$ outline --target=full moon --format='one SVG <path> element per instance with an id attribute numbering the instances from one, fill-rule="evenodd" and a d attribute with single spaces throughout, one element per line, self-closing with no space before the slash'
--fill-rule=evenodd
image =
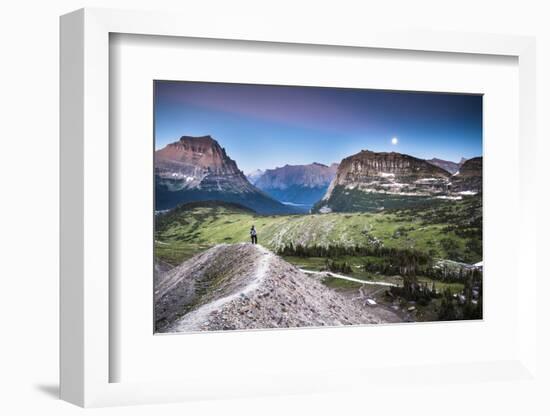
<path id="1" fill-rule="evenodd" d="M 397 137 L 393 137 L 391 140 L 392 145 L 397 145 L 398 143 L 398 139 Z"/>

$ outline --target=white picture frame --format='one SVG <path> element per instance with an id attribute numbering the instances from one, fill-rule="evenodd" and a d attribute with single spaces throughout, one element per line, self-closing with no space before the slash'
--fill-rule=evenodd
<path id="1" fill-rule="evenodd" d="M 461 380 L 472 382 L 501 378 L 522 380 L 536 375 L 536 304 L 535 299 L 537 275 L 534 246 L 536 239 L 537 220 L 529 208 L 534 204 L 534 184 L 530 179 L 535 171 L 536 134 L 535 129 L 535 43 L 534 38 L 504 35 L 384 31 L 355 28 L 333 30 L 313 22 L 306 32 L 299 26 L 282 27 L 275 22 L 226 21 L 222 19 L 206 26 L 199 21 L 175 14 L 99 9 L 82 9 L 61 17 L 61 253 L 60 358 L 61 398 L 82 407 L 179 401 L 206 398 L 332 391 L 412 373 L 422 382 L 444 382 L 446 372 Z M 333 47 L 420 51 L 449 54 L 490 55 L 517 57 L 519 70 L 519 191 L 520 201 L 516 252 L 525 272 L 522 281 L 525 288 L 517 287 L 518 347 L 506 360 L 459 363 L 442 361 L 438 366 L 420 364 L 413 369 L 385 368 L 330 369 L 321 379 L 318 373 L 271 374 L 262 379 L 232 383 L 220 376 L 220 382 L 195 377 L 176 381 L 112 382 L 110 365 L 119 358 L 110 347 L 110 311 L 114 308 L 109 277 L 112 265 L 109 248 L 110 236 L 110 172 L 113 168 L 109 152 L 110 114 L 109 37 L 116 34 L 213 39 L 309 45 L 329 45 Z"/>

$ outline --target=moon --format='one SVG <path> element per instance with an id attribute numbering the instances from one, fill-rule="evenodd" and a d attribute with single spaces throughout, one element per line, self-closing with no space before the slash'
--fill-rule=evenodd
<path id="1" fill-rule="evenodd" d="M 397 137 L 393 137 L 391 140 L 392 145 L 397 145 L 399 141 Z"/>

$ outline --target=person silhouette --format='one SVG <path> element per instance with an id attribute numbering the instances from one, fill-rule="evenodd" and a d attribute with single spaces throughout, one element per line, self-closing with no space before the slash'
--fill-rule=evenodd
<path id="1" fill-rule="evenodd" d="M 257 244 L 257 233 L 254 225 L 253 224 L 250 230 L 251 242 L 253 244 Z"/>

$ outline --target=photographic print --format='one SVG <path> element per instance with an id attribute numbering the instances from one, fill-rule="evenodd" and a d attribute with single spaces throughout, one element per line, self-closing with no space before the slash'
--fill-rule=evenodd
<path id="1" fill-rule="evenodd" d="M 482 319 L 483 304 L 482 183 L 482 95 L 470 94 L 392 91 L 340 88 L 170 81 L 154 81 L 154 178 L 155 182 L 154 275 L 155 333 L 315 327 Z"/>

